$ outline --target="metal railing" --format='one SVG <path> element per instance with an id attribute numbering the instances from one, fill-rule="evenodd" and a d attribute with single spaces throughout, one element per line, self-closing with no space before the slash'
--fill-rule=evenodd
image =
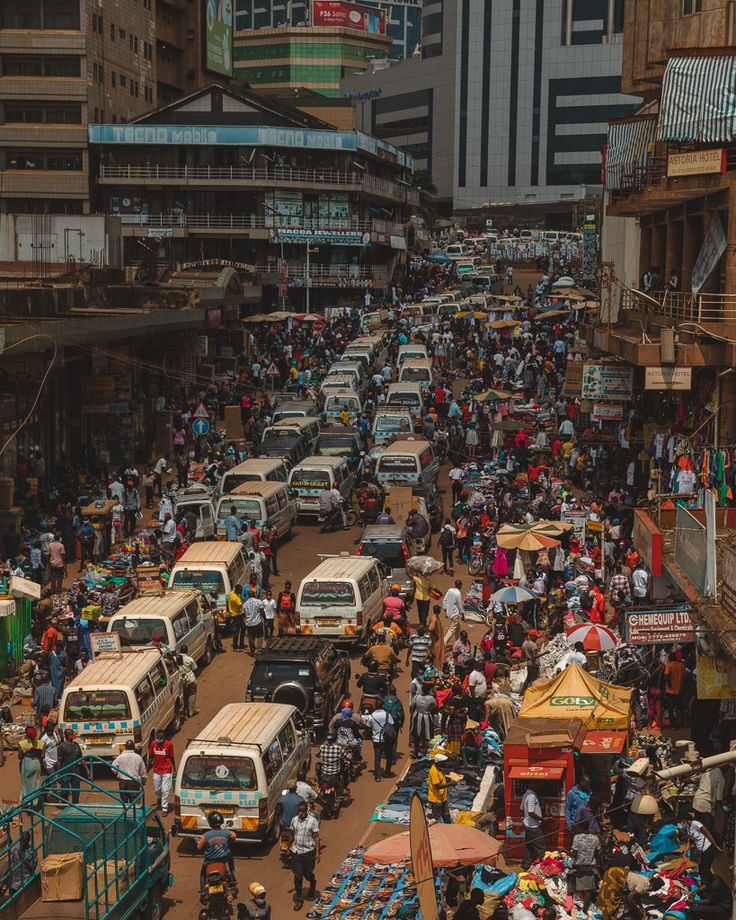
<path id="1" fill-rule="evenodd" d="M 694 294 L 690 292 L 679 292 L 661 291 L 653 292 L 647 296 L 640 291 L 620 285 L 620 306 L 622 311 L 631 311 L 667 317 L 677 323 L 702 323 L 707 324 L 727 322 L 736 322 L 736 294 L 724 293 L 712 294 L 708 293 Z"/>
<path id="2" fill-rule="evenodd" d="M 668 177 L 668 159 L 671 154 L 687 152 L 679 147 L 670 148 L 667 154 L 648 155 L 646 165 L 635 167 L 632 171 L 621 176 L 621 187 L 611 190 L 611 198 L 613 202 L 635 195 L 640 194 L 647 190 L 680 185 L 683 180 L 702 178 L 696 175 Z M 730 146 L 726 148 L 726 172 L 736 171 L 736 147 Z"/>
<path id="3" fill-rule="evenodd" d="M 100 165 L 100 180 L 148 181 L 215 182 L 250 183 L 258 185 L 277 185 L 284 183 L 299 185 L 318 185 L 362 188 L 366 191 L 413 204 L 419 204 L 419 195 L 416 189 L 362 172 L 337 170 L 320 168 L 240 165 L 222 166 L 214 165 L 186 166 L 174 166 L 154 164 Z"/>
<path id="4" fill-rule="evenodd" d="M 350 265 L 310 263 L 309 277 L 314 280 L 340 280 L 369 280 L 385 282 L 388 277 L 387 269 L 383 266 L 354 266 Z M 256 264 L 255 271 L 262 276 L 262 280 L 282 277 L 277 261 L 263 264 Z M 287 274 L 289 279 L 296 278 L 306 279 L 306 263 L 288 265 Z"/>
<path id="5" fill-rule="evenodd" d="M 155 229 L 195 228 L 206 229 L 262 229 L 273 230 L 274 237 L 278 243 L 279 230 L 289 231 L 309 230 L 330 232 L 331 231 L 373 232 L 401 236 L 405 236 L 405 226 L 400 223 L 367 218 L 332 219 L 328 218 L 303 218 L 297 226 L 283 227 L 274 227 L 271 216 L 252 214 L 194 214 L 187 212 L 153 212 L 149 213 L 119 215 L 124 226 L 139 226 Z M 284 238 L 283 242 L 290 242 L 288 238 Z"/>

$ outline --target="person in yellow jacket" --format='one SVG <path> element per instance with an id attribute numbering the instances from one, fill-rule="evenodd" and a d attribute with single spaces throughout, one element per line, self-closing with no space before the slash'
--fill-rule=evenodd
<path id="1" fill-rule="evenodd" d="M 417 605 L 417 610 L 419 618 L 419 622 L 426 626 L 428 617 L 431 598 L 431 592 L 437 590 L 426 575 L 414 575 L 412 576 L 415 587 L 415 598 Z"/>

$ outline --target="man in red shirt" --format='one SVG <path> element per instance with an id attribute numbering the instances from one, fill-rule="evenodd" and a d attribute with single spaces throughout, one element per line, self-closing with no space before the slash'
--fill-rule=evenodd
<path id="1" fill-rule="evenodd" d="M 164 729 L 157 729 L 155 739 L 151 744 L 148 755 L 148 768 L 153 770 L 153 786 L 157 799 L 157 807 L 161 808 L 164 815 L 169 813 L 169 800 L 172 789 L 172 781 L 175 768 L 175 758 L 173 744 L 165 738 Z"/>
<path id="2" fill-rule="evenodd" d="M 42 638 L 42 648 L 43 652 L 48 654 L 52 651 L 56 651 L 57 645 L 60 635 L 56 627 L 58 624 L 58 620 L 54 617 L 50 624 L 44 632 Z"/>
<path id="3" fill-rule="evenodd" d="M 538 482 L 541 470 L 541 466 L 535 463 L 533 463 L 528 466 L 527 472 L 528 478 L 528 483 L 529 499 L 532 500 L 536 496 L 538 488 Z"/>

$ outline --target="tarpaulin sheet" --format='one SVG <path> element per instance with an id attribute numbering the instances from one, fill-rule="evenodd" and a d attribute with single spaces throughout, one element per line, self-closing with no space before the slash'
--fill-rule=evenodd
<path id="1" fill-rule="evenodd" d="M 589 674 L 576 664 L 571 664 L 558 675 L 548 680 L 536 682 L 526 690 L 519 715 L 525 718 L 535 717 L 564 720 L 580 719 L 588 729 L 628 729 L 632 690 L 603 682 Z"/>

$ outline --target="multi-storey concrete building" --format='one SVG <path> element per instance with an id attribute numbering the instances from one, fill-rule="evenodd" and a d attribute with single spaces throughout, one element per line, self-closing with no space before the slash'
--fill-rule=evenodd
<path id="1" fill-rule="evenodd" d="M 285 25 L 296 26 L 311 24 L 312 0 L 235 0 L 235 28 L 240 32 L 281 27 Z M 361 0 L 359 6 L 381 10 L 385 14 L 386 34 L 393 40 L 387 55 L 394 59 L 404 59 L 412 56 L 421 41 L 422 0 Z"/>
<path id="2" fill-rule="evenodd" d="M 296 302 L 307 300 L 304 288 L 320 288 L 320 303 L 346 298 L 335 289 L 384 288 L 406 259 L 406 227 L 411 209 L 418 205 L 417 193 L 409 185 L 413 161 L 401 150 L 357 132 L 337 131 L 315 118 L 250 93 L 235 93 L 215 84 L 127 125 L 92 125 L 89 129 L 99 190 L 95 211 L 121 216 L 126 263 L 145 261 L 153 267 L 219 259 L 254 266 L 265 285 L 279 285 Z"/>
<path id="3" fill-rule="evenodd" d="M 622 89 L 644 97 L 644 104 L 634 116 L 613 122 L 609 127 L 606 166 L 607 216 L 603 229 L 604 249 L 617 279 L 613 289 L 613 318 L 619 321 L 605 341 L 606 349 L 639 367 L 672 363 L 683 369 L 673 389 L 701 393 L 692 410 L 712 399 L 708 414 L 696 421 L 706 442 L 731 444 L 736 436 L 736 376 L 730 371 L 736 364 L 736 180 L 736 7 L 727 0 L 640 0 L 626 5 Z M 591 341 L 604 342 L 601 330 L 591 330 Z"/>
<path id="4" fill-rule="evenodd" d="M 637 101 L 621 92 L 623 0 L 509 0 L 504 4 L 481 0 L 428 0 L 423 7 L 422 60 L 403 61 L 387 69 L 343 80 L 343 88 L 357 99 L 357 127 L 412 150 L 419 167 L 431 170 L 441 198 L 452 200 L 456 208 L 472 207 L 488 201 L 535 206 L 583 197 L 591 187 L 600 187 L 601 155 L 609 119 L 630 113 Z"/>

